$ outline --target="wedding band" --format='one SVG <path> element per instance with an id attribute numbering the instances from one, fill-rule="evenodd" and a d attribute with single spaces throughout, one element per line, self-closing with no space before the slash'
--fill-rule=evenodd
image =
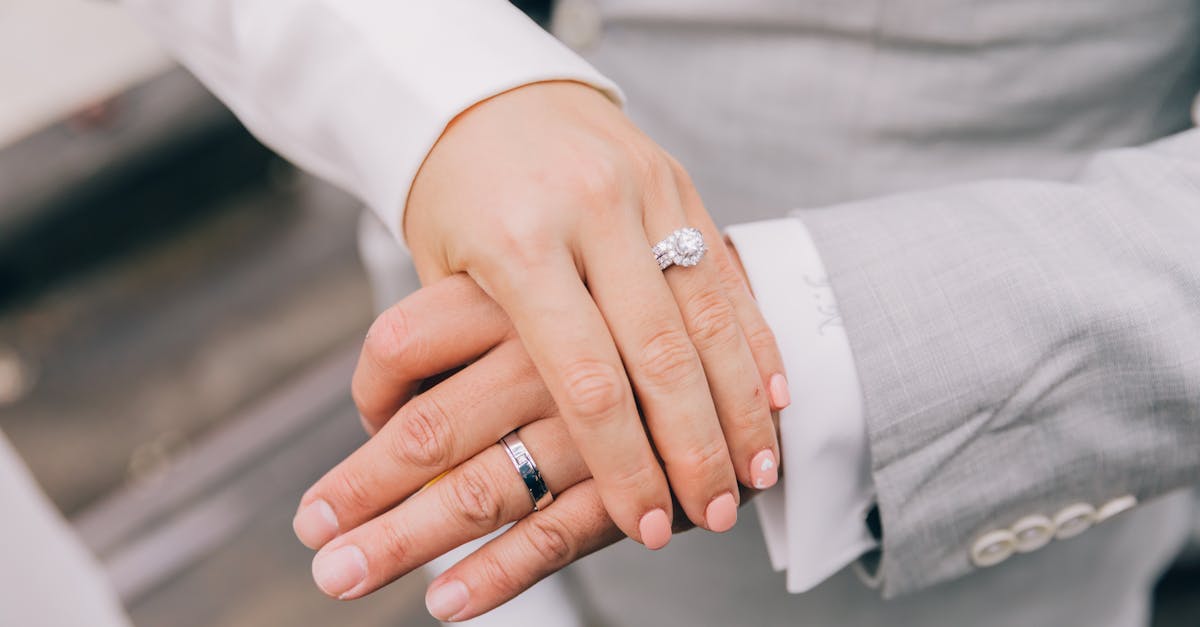
<path id="1" fill-rule="evenodd" d="M 505 450 L 529 492 L 535 512 L 545 508 L 553 501 L 553 497 L 529 451 L 515 431 L 501 438 L 500 443 Z"/>
<path id="2" fill-rule="evenodd" d="M 702 234 L 698 229 L 688 227 L 676 230 L 652 247 L 651 251 L 659 265 L 661 270 L 665 270 L 673 265 L 688 267 L 697 265 L 708 250 L 705 244 Z"/>

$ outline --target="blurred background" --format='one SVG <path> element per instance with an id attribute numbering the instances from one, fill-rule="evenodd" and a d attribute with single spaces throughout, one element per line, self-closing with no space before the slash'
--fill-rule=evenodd
<path id="1" fill-rule="evenodd" d="M 417 574 L 360 603 L 327 600 L 310 581 L 311 552 L 296 542 L 289 525 L 301 492 L 364 438 L 348 392 L 349 375 L 372 314 L 371 293 L 356 251 L 360 205 L 347 196 L 298 172 L 257 143 L 193 78 L 175 66 L 114 3 L 73 0 L 4 0 L 0 2 L 0 424 L 45 490 L 100 558 L 137 625 L 434 625 L 423 605 L 424 582 Z"/>
<path id="2" fill-rule="evenodd" d="M 0 0 L 0 428 L 11 439 L 45 491 L 99 557 L 137 625 L 179 627 L 217 625 L 433 625 L 423 606 L 424 581 L 416 574 L 354 604 L 329 601 L 310 583 L 310 552 L 293 539 L 290 522 L 301 491 L 364 438 L 348 393 L 349 376 L 372 311 L 371 290 L 358 257 L 359 203 L 290 167 L 259 144 L 187 73 L 179 69 L 115 5 L 81 0 Z M 1194 549 L 1158 584 L 1156 626 L 1200 626 L 1200 562 Z"/>

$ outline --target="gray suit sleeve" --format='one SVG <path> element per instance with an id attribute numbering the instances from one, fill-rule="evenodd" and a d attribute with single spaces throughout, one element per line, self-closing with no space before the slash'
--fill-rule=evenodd
<path id="1" fill-rule="evenodd" d="M 1073 502 L 1098 503 L 1129 493 L 1144 502 L 1177 488 L 1200 482 L 1200 130 L 1191 130 L 1144 147 L 1101 152 L 1074 183 L 1014 180 L 985 182 L 798 212 L 810 230 L 829 271 L 861 379 L 883 539 L 880 567 L 886 597 L 908 593 L 972 571 L 969 549 L 979 535 L 1033 512 L 1052 512 Z"/>

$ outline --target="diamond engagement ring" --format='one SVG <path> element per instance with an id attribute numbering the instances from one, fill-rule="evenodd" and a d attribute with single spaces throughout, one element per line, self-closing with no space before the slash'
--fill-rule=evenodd
<path id="1" fill-rule="evenodd" d="M 650 249 L 661 269 L 664 270 L 673 265 L 688 267 L 697 265 L 707 251 L 703 236 L 698 229 L 689 227 L 676 230 Z"/>
<path id="2" fill-rule="evenodd" d="M 533 459 L 517 432 L 514 431 L 502 438 L 499 443 L 505 450 L 529 492 L 535 512 L 545 508 L 553 501 L 553 497 Z"/>

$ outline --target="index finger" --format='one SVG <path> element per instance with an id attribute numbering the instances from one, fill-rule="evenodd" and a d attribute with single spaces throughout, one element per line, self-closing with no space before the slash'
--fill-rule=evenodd
<path id="1" fill-rule="evenodd" d="M 459 274 L 443 279 L 410 295 L 381 314 L 372 325 L 365 341 L 351 384 L 352 395 L 369 433 L 374 435 L 414 393 L 422 380 L 473 360 L 497 344 L 511 332 L 511 325 L 505 312 L 467 275 Z"/>
<path id="2" fill-rule="evenodd" d="M 507 433 L 527 423 L 553 413 L 553 403 L 519 343 L 512 338 L 476 362 L 405 404 L 380 432 L 328 472 L 304 494 L 292 525 L 299 539 L 309 548 L 318 549 L 338 534 L 359 525 L 418 491 L 424 484 L 490 446 Z"/>

